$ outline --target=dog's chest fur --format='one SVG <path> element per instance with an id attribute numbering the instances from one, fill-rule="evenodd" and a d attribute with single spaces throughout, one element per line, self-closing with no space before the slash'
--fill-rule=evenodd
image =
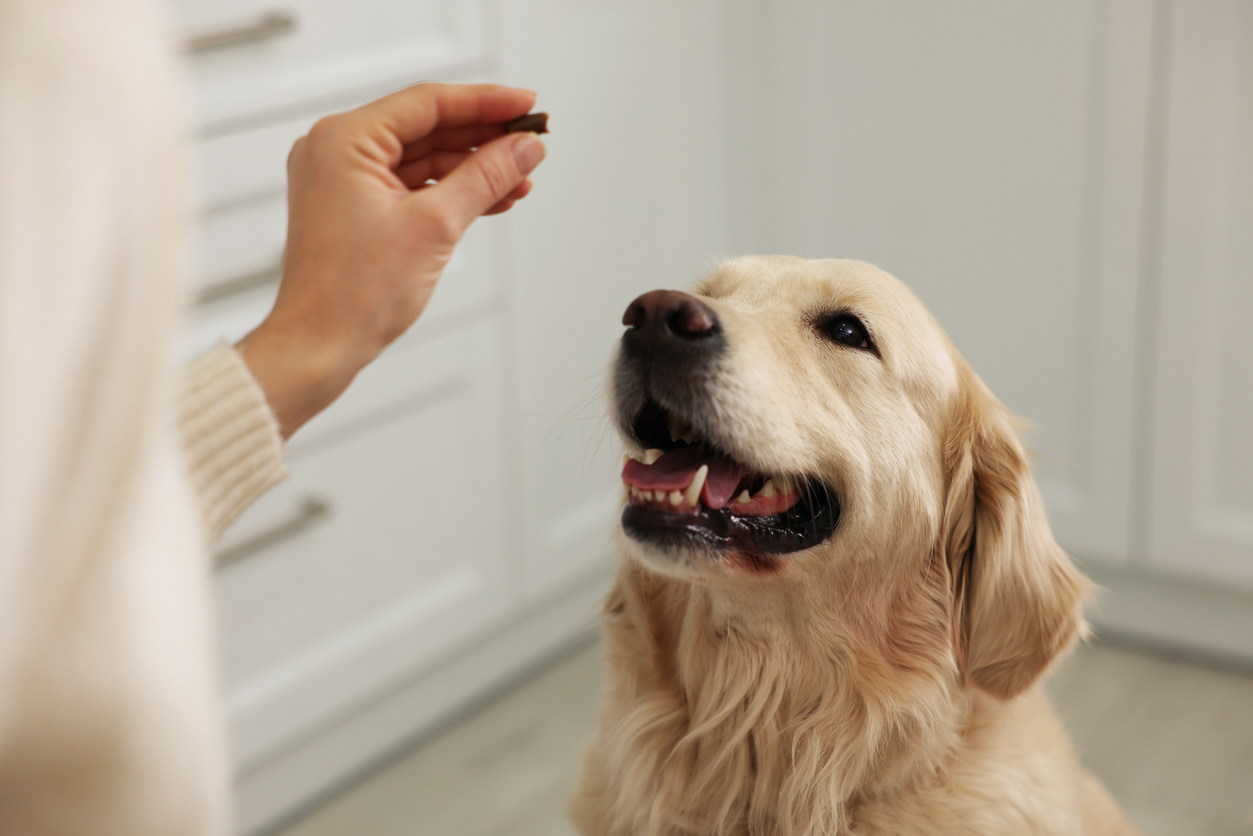
<path id="1" fill-rule="evenodd" d="M 876 677 L 864 669 L 850 676 L 849 666 L 857 663 L 844 648 L 820 648 L 778 635 L 751 635 L 716 617 L 709 595 L 700 587 L 627 569 L 611 601 L 607 651 L 613 673 L 600 740 L 589 756 L 588 768 L 574 811 L 585 832 L 600 834 L 718 834 L 722 836 L 813 836 L 852 833 L 865 786 L 887 794 L 936 772 L 941 758 L 957 745 L 960 721 L 943 658 L 931 670 L 893 671 L 891 688 L 878 695 L 863 685 Z M 919 703 L 945 707 L 930 714 L 914 709 Z"/>

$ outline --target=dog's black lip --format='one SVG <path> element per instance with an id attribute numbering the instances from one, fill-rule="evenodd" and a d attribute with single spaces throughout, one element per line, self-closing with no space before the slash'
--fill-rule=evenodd
<path id="1" fill-rule="evenodd" d="M 653 507 L 628 504 L 622 514 L 623 531 L 633 539 L 665 548 L 682 547 L 710 552 L 715 555 L 734 553 L 764 563 L 770 558 L 804 550 L 821 544 L 831 537 L 837 526 L 840 514 L 840 502 L 834 490 L 820 483 L 808 485 L 799 502 L 781 514 L 762 517 L 734 515 L 728 508 L 712 509 L 703 507 L 695 513 L 671 512 Z"/>

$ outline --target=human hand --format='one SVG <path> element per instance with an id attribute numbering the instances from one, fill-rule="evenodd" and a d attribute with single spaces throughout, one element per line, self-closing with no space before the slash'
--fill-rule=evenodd
<path id="1" fill-rule="evenodd" d="M 502 123 L 530 111 L 536 96 L 530 91 L 491 85 L 418 84 L 352 111 L 323 118 L 294 145 L 288 160 L 289 223 L 283 273 L 276 302 L 266 320 L 236 346 L 264 391 L 285 439 L 339 396 L 358 372 L 419 318 L 463 233 L 478 216 L 506 211 L 532 189 L 527 175 L 543 158 L 545 149 L 535 134 L 503 134 Z"/>

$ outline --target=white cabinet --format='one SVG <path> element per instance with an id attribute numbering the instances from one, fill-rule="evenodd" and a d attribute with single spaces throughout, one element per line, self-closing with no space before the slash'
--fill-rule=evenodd
<path id="1" fill-rule="evenodd" d="M 403 85 L 457 68 L 473 67 L 487 57 L 483 4 L 474 0 L 369 0 L 351 3 L 334 0 L 173 0 L 181 36 L 188 47 L 191 79 L 198 120 L 212 131 L 227 131 L 255 121 L 269 122 L 285 108 L 315 106 L 320 102 Z"/>
<path id="2" fill-rule="evenodd" d="M 286 239 L 286 159 L 293 142 L 305 133 L 320 113 L 308 110 L 301 115 L 248 130 L 212 135 L 194 144 L 198 186 L 195 205 L 200 215 L 197 268 L 193 280 L 195 291 L 200 298 L 220 296 L 278 278 Z"/>
<path id="3" fill-rule="evenodd" d="M 1143 342 L 1155 365 L 1155 422 L 1149 556 L 1153 567 L 1207 581 L 1253 588 L 1253 326 L 1249 320 L 1253 314 L 1253 5 L 1237 0 L 1200 0 L 1171 3 L 1167 113 L 1164 137 L 1164 184 L 1156 309 Z"/>
<path id="4" fill-rule="evenodd" d="M 1120 0 L 1083 0 L 1030 4 L 969 0 L 943 4 L 787 1 L 737 4 L 733 27 L 742 61 L 728 65 L 748 103 L 733 116 L 749 171 L 739 182 L 743 248 L 862 258 L 879 263 L 914 287 L 995 394 L 1036 427 L 1027 437 L 1057 537 L 1109 590 L 1096 614 L 1101 627 L 1214 657 L 1253 659 L 1253 639 L 1239 629 L 1253 614 L 1253 333 L 1247 322 L 1253 291 L 1253 8 L 1238 0 L 1177 0 L 1154 4 Z"/>
<path id="5" fill-rule="evenodd" d="M 1128 553 L 1138 257 L 1151 30 L 1149 4 L 1099 0 L 1010 4 L 989 0 L 941 4 L 791 1 L 770 5 L 769 25 L 742 25 L 758 33 L 758 75 L 772 80 L 747 103 L 742 125 L 759 133 L 754 154 L 763 171 L 745 198 L 754 248 L 817 257 L 853 257 L 877 263 L 907 283 L 928 305 L 964 356 L 998 396 L 1036 428 L 1027 439 L 1058 538 L 1073 551 L 1122 562 Z"/>
<path id="6" fill-rule="evenodd" d="M 502 408 L 494 375 L 497 322 L 490 320 L 433 342 L 389 353 L 360 375 L 339 404 L 305 428 L 288 450 L 292 477 L 249 508 L 218 547 L 219 553 L 239 557 L 218 571 L 217 584 L 229 714 L 236 762 L 242 774 L 399 681 L 411 676 L 507 613 L 518 578 L 509 561 L 503 522 L 504 485 L 495 477 L 502 452 L 496 422 Z"/>
<path id="7" fill-rule="evenodd" d="M 194 150 L 199 172 L 200 243 L 194 290 L 199 298 L 213 298 L 277 278 L 286 234 L 285 161 L 290 144 L 323 114 L 347 109 L 422 79 L 449 77 L 468 79 L 490 69 L 483 4 L 474 0 L 369 0 L 348 5 L 336 0 L 296 0 L 274 4 L 260 0 L 171 0 L 180 42 L 184 46 L 198 139 Z"/>
<path id="8" fill-rule="evenodd" d="M 343 397 L 301 430 L 287 448 L 292 477 L 251 506 L 215 548 L 224 561 L 216 577 L 220 636 L 241 832 L 262 831 L 559 648 L 593 619 L 609 578 L 606 563 L 586 563 L 552 583 L 528 583 L 522 534 L 524 485 L 518 448 L 517 349 L 506 254 L 508 217 L 478 222 L 462 241 L 421 321 L 359 376 Z M 181 38 L 198 47 L 187 57 L 198 122 L 192 150 L 201 179 L 197 197 L 199 256 L 192 279 L 195 305 L 183 353 L 193 353 L 220 339 L 236 340 L 262 320 L 274 297 L 286 234 L 285 160 L 291 145 L 316 119 L 425 77 L 477 81 L 494 73 L 482 3 L 457 0 L 368 0 L 350 5 L 326 0 L 297 0 L 272 7 L 254 0 L 175 0 Z M 537 495 L 549 486 L 527 481 Z"/>

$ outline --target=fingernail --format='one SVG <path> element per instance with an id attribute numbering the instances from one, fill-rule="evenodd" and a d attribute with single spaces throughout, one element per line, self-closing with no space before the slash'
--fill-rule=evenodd
<path id="1" fill-rule="evenodd" d="M 546 149 L 535 133 L 524 133 L 514 142 L 511 148 L 516 167 L 521 174 L 527 174 L 534 169 L 545 156 Z"/>

